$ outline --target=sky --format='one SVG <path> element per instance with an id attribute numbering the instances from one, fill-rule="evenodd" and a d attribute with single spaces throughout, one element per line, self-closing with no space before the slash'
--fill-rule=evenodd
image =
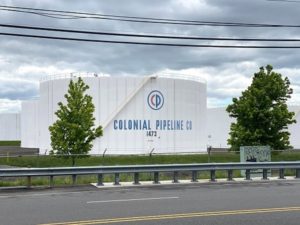
<path id="1" fill-rule="evenodd" d="M 21 101 L 36 99 L 38 95 L 39 81 L 44 77 L 59 74 L 68 74 L 72 72 L 90 72 L 115 76 L 123 76 L 130 75 L 143 76 L 162 73 L 171 73 L 188 74 L 200 77 L 207 81 L 207 107 L 223 107 L 231 103 L 233 97 L 237 97 L 250 85 L 253 74 L 258 71 L 259 67 L 271 64 L 275 71 L 289 78 L 294 92 L 289 102 L 290 105 L 300 105 L 300 49 L 235 49 L 213 48 L 190 48 L 97 43 L 90 43 L 10 37 L 0 35 L 0 113 L 10 113 L 21 112 Z M 45 0 L 41 1 L 33 0 L 20 1 L 8 0 L 2 0 L 0 5 L 27 7 L 130 16 L 209 21 L 300 25 L 300 2 L 290 1 L 250 0 L 252 1 L 236 0 L 125 0 L 84 0 Z M 60 19 L 0 10 L 0 23 L 5 24 L 38 26 L 97 31 L 184 36 L 219 37 L 250 38 L 300 38 L 300 28 L 273 28 L 234 27 L 188 26 L 181 25 L 149 24 L 91 19 Z M 68 37 L 77 37 L 94 38 L 110 40 L 132 40 L 132 39 L 104 36 L 97 37 L 89 35 L 62 34 Z M 220 41 L 181 41 L 180 43 L 205 44 L 245 44 L 241 43 Z M 268 43 L 255 43 L 251 45 L 300 45 L 297 41 L 290 44 L 274 42 Z M 133 39 L 140 41 L 178 43 L 178 41 L 169 40 Z M 15 29 L 0 27 L 1 32 L 25 32 Z M 41 34 L 39 31 L 26 31 L 25 33 Z M 48 32 L 42 34 L 53 35 L 59 35 Z"/>

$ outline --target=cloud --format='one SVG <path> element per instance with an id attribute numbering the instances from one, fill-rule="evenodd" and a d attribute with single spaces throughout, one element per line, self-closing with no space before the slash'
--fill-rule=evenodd
<path id="1" fill-rule="evenodd" d="M 22 100 L 31 99 L 38 96 L 38 85 L 37 83 L 19 79 L 8 79 L 0 78 L 0 99 L 18 100 Z"/>
<path id="2" fill-rule="evenodd" d="M 166 71 L 178 73 L 194 74 L 201 77 L 207 81 L 208 99 L 208 106 L 223 106 L 229 103 L 233 97 L 238 97 L 244 89 L 250 85 L 253 74 L 258 71 L 258 67 L 272 64 L 275 70 L 289 77 L 295 91 L 291 100 L 290 104 L 300 104 L 300 64 L 300 55 L 297 49 L 236 49 L 164 47 L 111 44 L 84 43 L 0 36 L 0 98 L 14 102 L 15 106 L 2 105 L 2 110 L 7 110 L 13 107 L 17 110 L 20 99 L 29 99 L 37 95 L 39 80 L 46 75 L 76 72 L 94 72 L 114 75 L 147 75 Z M 78 11 L 120 15 L 208 21 L 262 23 L 295 24 L 300 10 L 292 4 L 279 4 L 275 2 L 256 0 L 251 1 L 223 0 L 167 0 L 163 1 L 133 0 L 121 1 L 117 0 L 103 1 L 90 0 L 84 1 L 79 0 L 67 1 L 58 0 L 54 3 L 50 0 L 41 1 L 33 0 L 23 1 L 3 1 L 2 5 L 11 5 L 52 9 Z M 65 20 L 52 19 L 40 16 L 9 12 L 0 13 L 1 23 L 19 24 L 102 31 L 182 35 L 193 35 L 209 37 L 272 38 L 300 38 L 299 29 L 289 28 L 279 28 L 219 27 L 168 25 L 133 23 L 91 19 Z M 59 34 L 47 32 L 46 35 L 59 35 L 116 40 L 121 38 L 104 36 Z M 181 41 L 180 43 L 215 44 L 228 44 L 228 42 L 194 41 Z M 0 28 L 2 32 L 22 32 L 19 30 Z M 250 45 L 276 45 L 279 43 L 259 43 L 255 42 Z M 153 41 L 148 39 L 139 39 L 127 38 L 121 40 Z M 158 42 L 169 42 L 176 43 L 179 41 L 163 40 L 154 40 Z M 25 33 L 42 34 L 38 31 L 26 31 Z"/>
<path id="3" fill-rule="evenodd" d="M 0 113 L 16 113 L 20 112 L 21 108 L 21 101 L 19 100 L 0 99 Z"/>

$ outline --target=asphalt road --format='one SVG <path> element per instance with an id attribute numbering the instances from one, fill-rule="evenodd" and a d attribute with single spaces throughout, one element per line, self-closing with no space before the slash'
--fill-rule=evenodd
<path id="1" fill-rule="evenodd" d="M 61 188 L 25 191 L 0 191 L 0 225 L 34 225 L 41 224 L 54 225 L 122 224 L 143 225 L 147 224 L 178 225 L 186 224 L 209 225 L 278 225 L 300 225 L 300 180 L 298 181 L 280 181 L 252 183 L 206 184 L 174 185 L 166 186 L 123 188 L 99 189 L 88 187 L 71 188 L 65 189 Z"/>

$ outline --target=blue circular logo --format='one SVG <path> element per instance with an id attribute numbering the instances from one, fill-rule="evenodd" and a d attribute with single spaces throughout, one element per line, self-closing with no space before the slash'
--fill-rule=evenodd
<path id="1" fill-rule="evenodd" d="M 151 91 L 148 96 L 147 101 L 150 108 L 154 110 L 158 110 L 161 109 L 164 103 L 164 98 L 161 92 L 156 90 L 152 91 Z"/>

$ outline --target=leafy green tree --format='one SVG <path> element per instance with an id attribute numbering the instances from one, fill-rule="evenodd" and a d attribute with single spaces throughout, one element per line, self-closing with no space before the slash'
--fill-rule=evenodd
<path id="1" fill-rule="evenodd" d="M 289 112 L 286 101 L 290 98 L 293 91 L 290 87 L 290 83 L 287 77 L 283 78 L 281 74 L 274 72 L 272 66 L 268 65 L 266 68 L 262 67 L 260 68 L 259 72 L 255 73 L 251 84 L 242 94 L 240 98 L 233 98 L 233 103 L 227 107 L 230 117 L 236 118 L 236 122 L 231 124 L 230 133 L 230 137 L 227 144 L 231 145 L 231 150 L 238 151 L 240 146 L 268 145 L 273 149 L 285 149 L 290 148 L 289 136 L 290 134 L 287 129 L 287 125 L 297 122 L 293 118 L 295 113 Z"/>
<path id="2" fill-rule="evenodd" d="M 67 103 L 65 106 L 62 102 L 58 102 L 59 108 L 55 113 L 58 119 L 53 125 L 49 127 L 51 138 L 51 145 L 52 149 L 50 153 L 57 156 L 72 159 L 72 164 L 74 167 L 76 158 L 86 157 L 91 149 L 93 140 L 103 135 L 102 126 L 94 127 L 94 123 L 95 119 L 93 115 L 95 108 L 92 102 L 92 97 L 84 93 L 89 88 L 80 77 L 78 80 L 74 82 L 72 79 L 70 82 L 68 92 L 65 96 Z"/>

